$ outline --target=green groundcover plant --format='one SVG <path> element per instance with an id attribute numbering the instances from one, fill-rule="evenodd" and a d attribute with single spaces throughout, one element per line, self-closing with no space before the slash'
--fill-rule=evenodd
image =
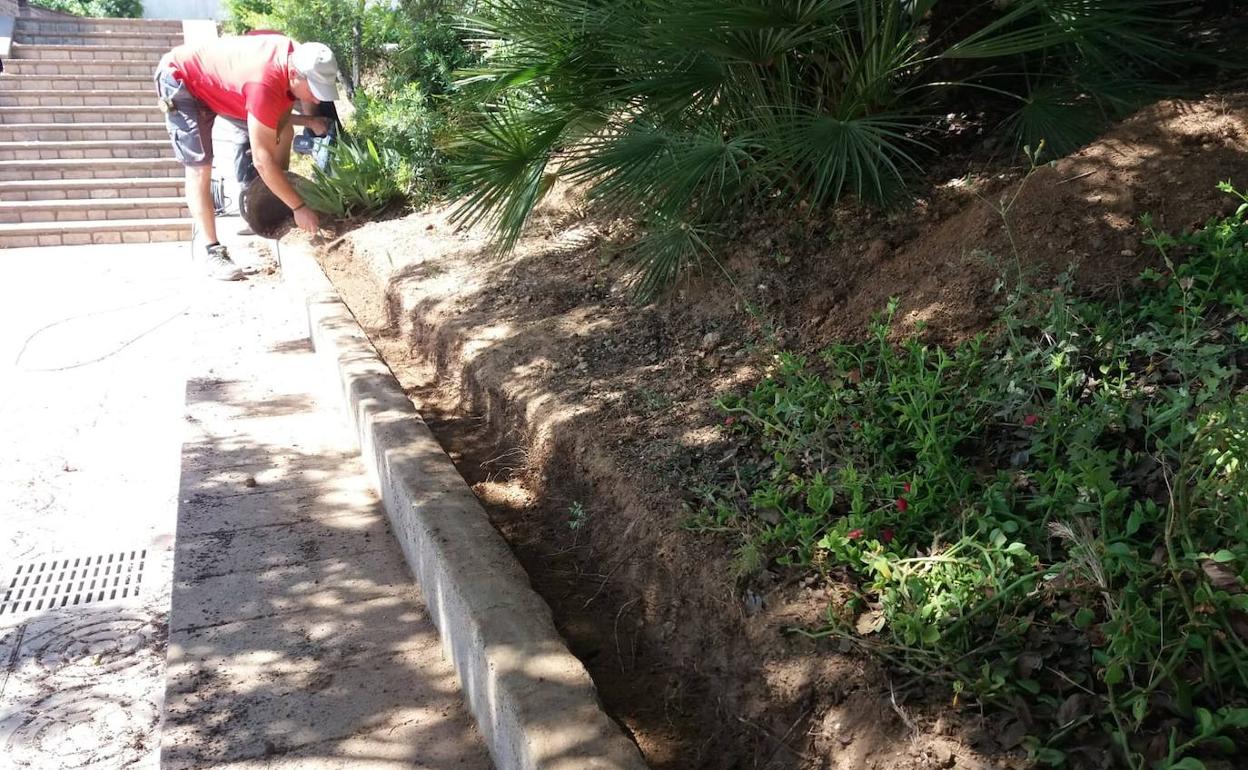
<path id="1" fill-rule="evenodd" d="M 774 563 L 841 577 L 853 587 L 852 598 L 830 609 L 827 627 L 802 632 L 848 640 L 906 671 L 946 686 L 955 703 L 970 699 L 1012 712 L 1027 733 L 1021 744 L 1035 758 L 1053 766 L 1094 767 L 1101 756 L 1113 755 L 1124 767 L 1197 770 L 1220 759 L 1238 767 L 1248 752 L 1248 294 L 1248 200 L 1226 184 L 1221 187 L 1244 202 L 1235 214 L 1178 237 L 1147 230 L 1165 268 L 1144 271 L 1136 288 L 1111 299 L 1081 299 L 1064 283 L 1046 292 L 1019 286 L 1007 294 L 1000 330 L 946 350 L 912 339 L 890 343 L 893 304 L 874 322 L 868 342 L 836 345 L 814 358 L 779 353 L 772 371 L 751 392 L 723 397 L 724 429 L 742 448 L 733 475 L 699 491 L 692 527 L 739 532 L 743 573 Z"/>

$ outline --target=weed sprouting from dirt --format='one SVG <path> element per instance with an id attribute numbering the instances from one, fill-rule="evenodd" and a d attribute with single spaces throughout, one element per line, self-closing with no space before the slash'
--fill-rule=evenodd
<path id="1" fill-rule="evenodd" d="M 582 529 L 588 522 L 589 517 L 587 512 L 583 505 L 580 501 L 575 501 L 569 507 L 567 511 L 567 525 L 570 530 L 576 531 Z"/>
<path id="2" fill-rule="evenodd" d="M 811 637 L 839 636 L 904 670 L 943 684 L 955 705 L 970 701 L 1011 712 L 1024 727 L 1014 744 L 1042 764 L 1075 768 L 1100 766 L 1108 755 L 1131 769 L 1189 770 L 1248 751 L 1248 299 L 1248 197 L 1222 185 L 1244 205 L 1191 234 L 1169 236 L 1141 223 L 1166 266 L 1143 272 L 1134 291 L 1113 301 L 1076 298 L 1065 280 L 1049 291 L 1029 288 L 1021 276 L 1006 293 L 999 330 L 945 350 L 912 338 L 892 343 L 893 304 L 875 320 L 867 342 L 835 345 L 814 358 L 784 353 L 751 392 L 723 397 L 724 431 L 739 448 L 732 472 L 697 494 L 695 528 L 740 533 L 738 568 L 744 572 L 771 565 L 849 580 L 854 598 L 829 610 L 827 626 L 800 630 Z"/>

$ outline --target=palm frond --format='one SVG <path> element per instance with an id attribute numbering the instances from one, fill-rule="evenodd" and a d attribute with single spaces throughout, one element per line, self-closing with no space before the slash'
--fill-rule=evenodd
<path id="1" fill-rule="evenodd" d="M 710 233 L 682 219 L 658 219 L 650 222 L 645 234 L 633 244 L 633 254 L 631 261 L 638 266 L 641 272 L 633 288 L 638 300 L 649 301 L 674 283 L 680 274 L 688 265 L 697 263 L 710 251 L 707 242 Z"/>
<path id="2" fill-rule="evenodd" d="M 727 138 L 720 132 L 711 130 L 677 131 L 661 128 L 645 121 L 636 121 L 586 143 L 575 151 L 577 160 L 567 168 L 568 177 L 580 181 L 592 181 L 591 197 L 617 208 L 630 209 L 642 218 L 657 213 L 670 218 L 685 216 L 695 207 L 724 210 L 734 205 L 751 159 L 749 140 L 743 137 Z"/>
<path id="3" fill-rule="evenodd" d="M 1166 10 L 1184 4 L 1187 0 L 1020 0 L 1010 5 L 1006 13 L 949 47 L 940 55 L 952 59 L 993 59 L 1073 46 L 1085 55 L 1112 55 L 1135 59 L 1173 58 L 1175 48 L 1163 37 L 1154 33 L 1171 25 Z"/>
<path id="4" fill-rule="evenodd" d="M 916 169 L 920 166 L 911 153 L 927 147 L 912 135 L 917 126 L 913 117 L 904 115 L 842 116 L 794 109 L 775 122 L 773 130 L 778 132 L 769 143 L 769 148 L 796 186 L 796 192 L 819 204 L 834 200 L 848 192 L 869 201 L 886 202 L 903 185 L 907 169 Z"/>
<path id="5" fill-rule="evenodd" d="M 512 248 L 520 236 L 527 218 L 547 188 L 543 180 L 553 150 L 567 122 L 549 114 L 529 112 L 516 107 L 506 107 L 483 116 L 482 124 L 450 148 L 456 183 L 468 193 L 451 215 L 452 221 L 472 226 L 486 222 L 495 233 L 497 246 L 504 251 Z"/>
<path id="6" fill-rule="evenodd" d="M 1026 97 L 1019 108 L 1006 119 L 1003 126 L 1014 135 L 1019 146 L 1039 147 L 1041 141 L 1058 157 L 1074 151 L 1093 139 L 1106 124 L 1107 118 L 1094 101 L 1068 85 L 1053 83 L 1036 87 Z"/>

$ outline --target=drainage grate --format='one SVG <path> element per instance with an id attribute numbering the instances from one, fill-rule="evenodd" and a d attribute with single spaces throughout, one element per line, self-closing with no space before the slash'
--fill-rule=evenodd
<path id="1" fill-rule="evenodd" d="M 93 556 L 39 561 L 19 566 L 8 585 L 0 585 L 0 617 L 34 611 L 50 610 L 99 602 L 130 598 L 138 595 L 146 558 L 146 549 Z"/>

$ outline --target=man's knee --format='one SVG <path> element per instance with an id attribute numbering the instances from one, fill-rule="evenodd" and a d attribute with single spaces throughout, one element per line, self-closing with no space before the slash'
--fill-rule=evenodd
<path id="1" fill-rule="evenodd" d="M 211 196 L 212 165 L 185 165 L 185 193 L 188 200 L 194 205 L 208 206 Z"/>

